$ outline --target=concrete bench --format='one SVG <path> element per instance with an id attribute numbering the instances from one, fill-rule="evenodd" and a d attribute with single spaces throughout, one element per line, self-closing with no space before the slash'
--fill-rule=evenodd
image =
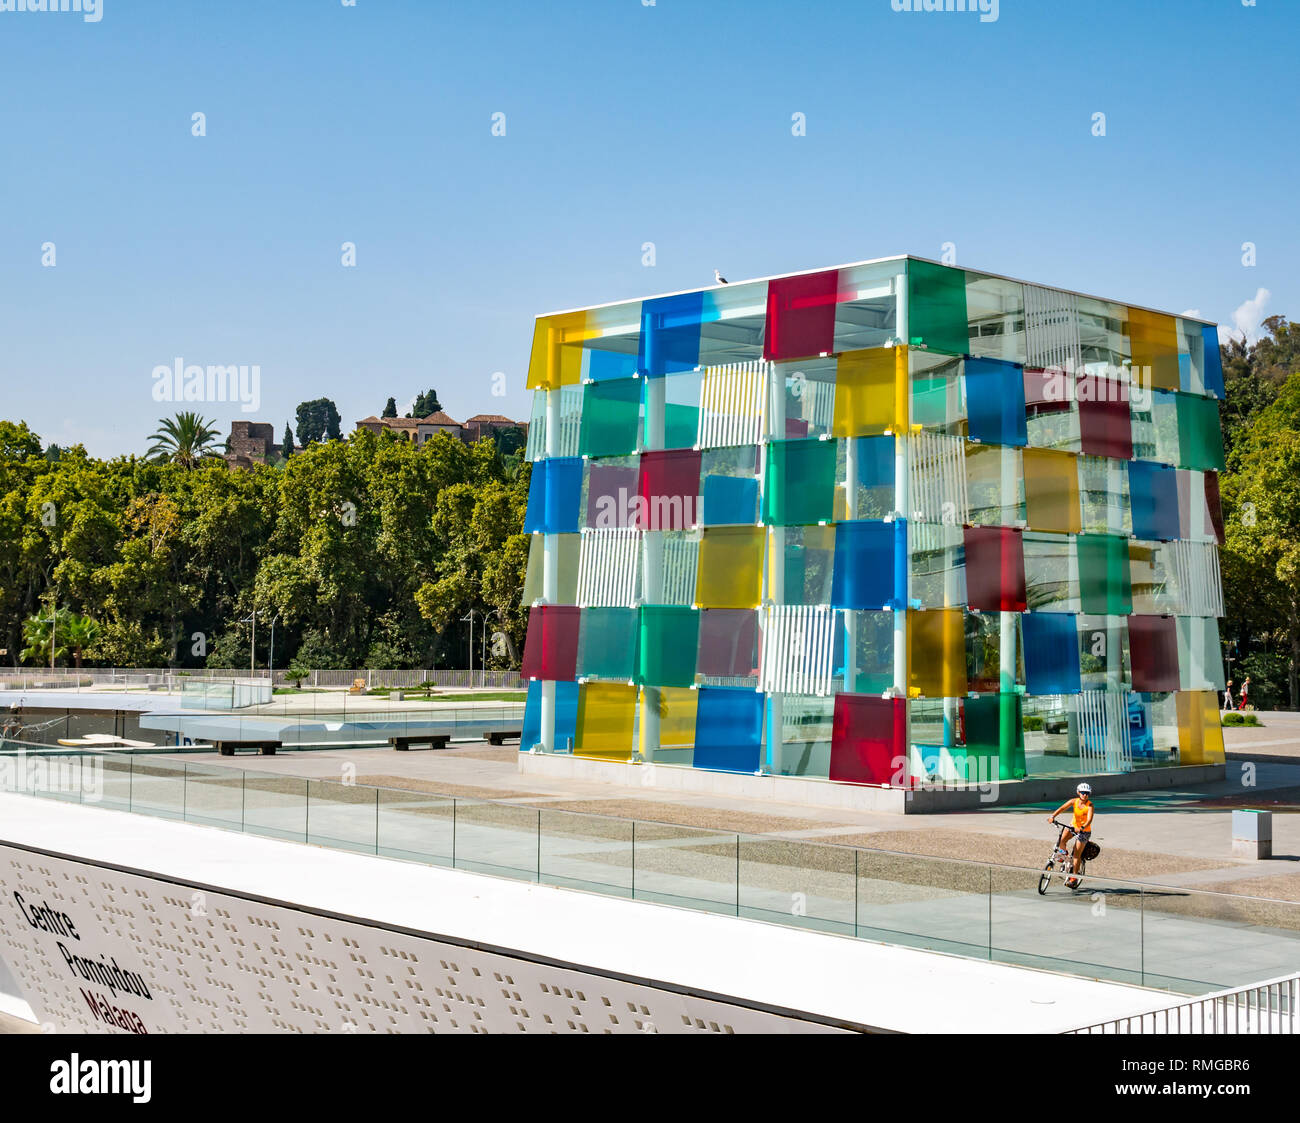
<path id="1" fill-rule="evenodd" d="M 507 739 L 521 739 L 522 730 L 496 730 L 483 733 L 483 739 L 487 741 L 494 746 L 502 746 Z"/>
<path id="2" fill-rule="evenodd" d="M 257 749 L 261 755 L 267 756 L 275 755 L 277 749 L 281 747 L 282 742 L 278 740 L 214 740 L 213 745 L 221 756 L 233 756 L 238 749 Z"/>
<path id="3" fill-rule="evenodd" d="M 408 735 L 396 736 L 388 738 L 389 743 L 398 751 L 409 751 L 414 746 L 432 749 L 445 749 L 450 739 L 450 734 L 425 734 L 421 735 Z"/>

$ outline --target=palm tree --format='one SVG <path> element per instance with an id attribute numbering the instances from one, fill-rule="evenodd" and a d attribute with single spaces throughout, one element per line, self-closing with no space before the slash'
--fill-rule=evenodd
<path id="1" fill-rule="evenodd" d="M 195 468 L 201 458 L 218 455 L 213 447 L 219 433 L 212 424 L 195 412 L 180 412 L 173 418 L 160 419 L 158 431 L 151 435 L 150 439 L 155 442 L 146 453 L 146 457 L 160 457 L 173 462 L 188 470 Z"/>
<path id="2" fill-rule="evenodd" d="M 102 632 L 101 624 L 92 618 L 74 613 L 68 613 L 66 621 L 60 621 L 60 628 L 67 645 L 72 651 L 75 666 L 81 669 L 84 650 L 94 646 L 100 639 Z"/>
<path id="3" fill-rule="evenodd" d="M 47 610 L 38 612 L 24 621 L 22 627 L 25 646 L 21 653 L 21 659 L 46 666 L 51 664 L 50 648 L 51 644 L 51 624 L 54 623 L 55 639 L 56 645 L 55 658 L 66 655 L 67 623 L 68 611 L 60 608 L 54 616 Z"/>

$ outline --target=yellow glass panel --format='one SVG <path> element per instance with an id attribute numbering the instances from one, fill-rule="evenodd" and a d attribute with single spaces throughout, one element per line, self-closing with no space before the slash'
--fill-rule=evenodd
<path id="1" fill-rule="evenodd" d="M 576 604 L 580 562 L 581 534 L 566 533 L 554 535 L 558 550 L 558 585 L 555 603 L 564 604 Z M 530 534 L 529 553 L 522 599 L 523 606 L 531 605 L 543 596 L 543 575 L 545 536 L 540 533 Z"/>
<path id="2" fill-rule="evenodd" d="M 657 748 L 686 748 L 694 745 L 698 697 L 698 691 L 689 688 L 671 687 L 651 688 L 658 697 L 659 719 L 659 745 L 646 745 L 646 721 L 642 721 L 638 734 L 640 751 L 643 757 L 651 759 L 648 751 Z M 647 693 L 643 687 L 641 699 L 642 708 L 648 704 Z"/>
<path id="3" fill-rule="evenodd" d="M 580 380 L 583 353 L 582 342 L 598 335 L 598 328 L 590 324 L 587 311 L 577 311 L 538 319 L 536 323 L 526 385 L 526 389 L 552 389 L 565 385 L 576 385 Z"/>
<path id="4" fill-rule="evenodd" d="M 1131 342 L 1132 377 L 1146 384 L 1148 377 L 1150 386 L 1156 389 L 1178 390 L 1180 386 L 1178 353 L 1179 349 L 1176 317 L 1135 308 L 1129 308 L 1128 328 Z"/>
<path id="5" fill-rule="evenodd" d="M 757 607 L 761 598 L 765 527 L 734 526 L 707 528 L 702 531 L 698 559 L 695 604 L 702 607 L 743 609 Z"/>
<path id="6" fill-rule="evenodd" d="M 1182 691 L 1175 694 L 1178 728 L 1180 763 L 1185 764 L 1223 763 L 1225 756 L 1217 693 L 1213 691 Z"/>
<path id="7" fill-rule="evenodd" d="M 637 687 L 628 684 L 587 682 L 580 684 L 574 750 L 574 755 L 609 760 L 627 761 L 631 756 L 637 696 Z"/>
<path id="8" fill-rule="evenodd" d="M 903 432 L 907 423 L 907 349 L 902 347 L 885 347 L 846 352 L 840 355 L 837 362 L 832 434 L 836 437 L 854 437 Z"/>
<path id="9" fill-rule="evenodd" d="M 1064 533 L 1078 533 L 1082 527 L 1078 485 L 1077 458 L 1068 452 L 1025 448 L 1021 454 L 1025 484 L 1026 520 L 1031 530 Z"/>
<path id="10" fill-rule="evenodd" d="M 966 658 L 963 613 L 959 608 L 910 610 L 907 615 L 909 670 L 909 694 L 913 697 L 959 697 L 967 692 Z"/>

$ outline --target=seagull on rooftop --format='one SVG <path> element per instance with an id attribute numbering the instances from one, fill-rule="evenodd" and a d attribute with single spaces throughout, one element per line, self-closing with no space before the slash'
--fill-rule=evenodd
<path id="1" fill-rule="evenodd" d="M 715 278 L 715 282 L 718 284 L 728 284 L 727 280 L 722 276 L 719 270 L 715 268 L 714 272 Z"/>

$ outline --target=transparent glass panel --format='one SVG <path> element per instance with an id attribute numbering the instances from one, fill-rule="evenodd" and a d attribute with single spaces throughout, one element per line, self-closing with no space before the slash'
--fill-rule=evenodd
<path id="1" fill-rule="evenodd" d="M 969 340 L 967 349 L 971 355 L 1000 359 L 1022 364 L 1026 363 L 1025 305 L 1023 285 L 1019 282 L 968 272 L 966 276 L 966 297 Z"/>
<path id="2" fill-rule="evenodd" d="M 825 778 L 829 776 L 834 699 L 830 696 L 824 697 L 785 694 L 783 698 L 781 746 L 774 756 L 774 769 L 776 774 Z"/>
<path id="3" fill-rule="evenodd" d="M 185 812 L 186 821 L 216 827 L 237 830 L 243 830 L 244 792 L 244 771 L 218 766 L 208 766 L 187 762 L 185 768 L 187 786 Z"/>
<path id="4" fill-rule="evenodd" d="M 911 599 L 922 608 L 938 608 L 964 605 L 967 599 L 966 570 L 963 532 L 961 527 L 934 523 L 912 523 L 910 537 Z"/>
<path id="5" fill-rule="evenodd" d="M 656 823 L 638 822 L 635 843 L 635 867 L 632 895 L 639 899 L 735 915 L 738 905 L 738 835 Z"/>
<path id="6" fill-rule="evenodd" d="M 455 812 L 455 868 L 532 881 L 537 879 L 539 846 L 539 811 L 533 808 L 504 804 L 457 800 Z"/>
<path id="7" fill-rule="evenodd" d="M 636 823 L 632 821 L 541 809 L 540 814 L 540 882 L 625 897 L 632 896 L 634 872 L 633 852 Z"/>
<path id="8" fill-rule="evenodd" d="M 775 363 L 773 376 L 779 386 L 784 385 L 785 405 L 785 439 L 797 439 L 822 436 L 831 432 L 835 409 L 837 359 L 832 356 Z"/>
<path id="9" fill-rule="evenodd" d="M 455 850 L 455 800 L 441 795 L 381 789 L 378 796 L 377 815 L 377 852 L 384 856 L 447 866 L 453 865 Z"/>
<path id="10" fill-rule="evenodd" d="M 857 930 L 859 937 L 978 958 L 989 957 L 989 869 L 973 864 L 864 850 L 859 854 Z"/>
<path id="11" fill-rule="evenodd" d="M 375 854 L 377 846 L 377 789 L 326 781 L 309 780 L 307 787 L 307 841 L 312 844 Z"/>
<path id="12" fill-rule="evenodd" d="M 964 435 L 966 416 L 964 393 L 963 367 L 961 359 L 941 354 L 913 349 L 908 352 L 912 400 L 911 407 L 911 423 L 928 431 Z"/>
<path id="13" fill-rule="evenodd" d="M 132 757 L 131 811 L 166 818 L 185 819 L 185 765 L 181 762 L 166 761 L 156 757 Z"/>
<path id="14" fill-rule="evenodd" d="M 855 877 L 856 853 L 853 849 L 741 835 L 739 845 L 739 915 L 766 921 L 849 935 L 855 935 Z"/>
<path id="15" fill-rule="evenodd" d="M 299 778 L 257 774 L 245 772 L 244 777 L 244 828 L 245 832 L 294 841 L 304 841 L 306 837 L 307 781 Z"/>
<path id="16" fill-rule="evenodd" d="M 1027 605 L 1030 611 L 1078 612 L 1080 608 L 1077 562 L 1072 536 L 1026 532 L 1023 538 L 1025 561 Z"/>

